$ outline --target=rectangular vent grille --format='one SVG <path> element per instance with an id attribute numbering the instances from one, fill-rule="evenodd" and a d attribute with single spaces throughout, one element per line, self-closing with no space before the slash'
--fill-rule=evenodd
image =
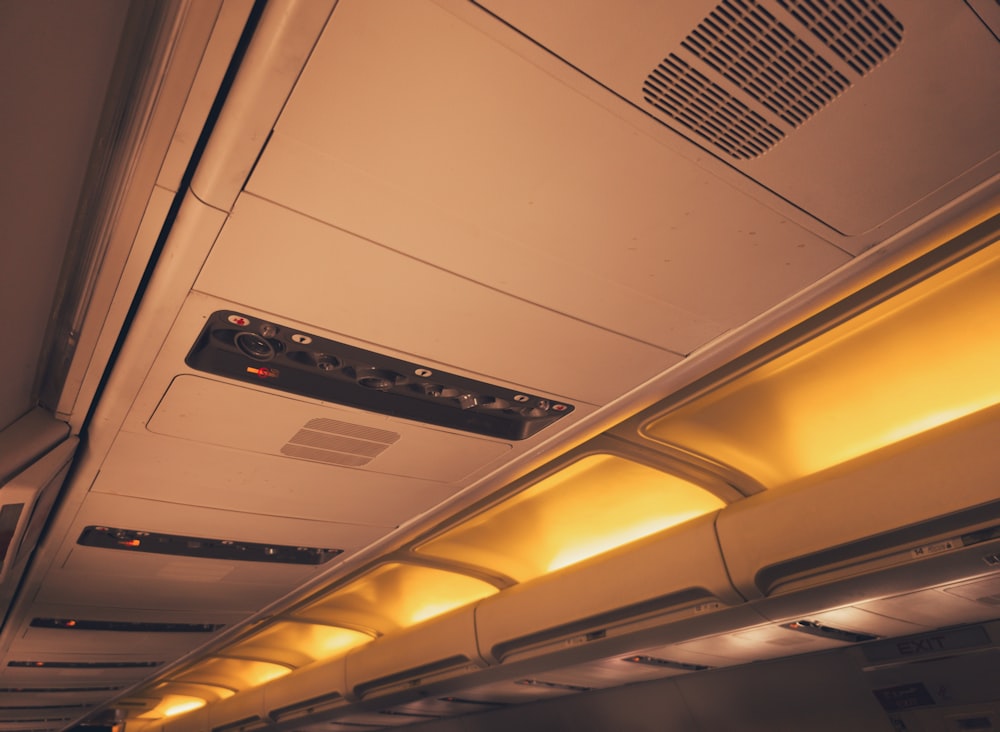
<path id="1" fill-rule="evenodd" d="M 778 0 L 779 5 L 785 9 L 859 74 L 864 75 L 894 52 L 901 42 L 903 26 L 883 4 L 869 0 Z"/>
<path id="2" fill-rule="evenodd" d="M 764 153 L 784 136 L 783 132 L 674 54 L 670 54 L 649 76 L 643 86 L 644 99 L 656 108 L 737 159 L 752 159 Z"/>
<path id="3" fill-rule="evenodd" d="M 644 101 L 737 160 L 746 161 L 762 155 L 851 87 L 851 74 L 863 76 L 888 57 L 901 43 L 903 26 L 882 4 L 868 0 L 780 0 L 768 10 L 763 0 L 724 0 L 647 76 L 642 88 Z M 820 40 L 829 53 L 825 56 L 805 40 L 806 30 Z"/>
<path id="4" fill-rule="evenodd" d="M 683 47 L 793 127 L 797 127 L 849 87 L 849 81 L 762 6 L 726 1 L 720 6 L 681 43 Z"/>
<path id="5" fill-rule="evenodd" d="M 292 457 L 335 464 L 350 467 L 362 467 L 383 452 L 400 438 L 399 433 L 326 418 L 317 418 L 309 421 L 281 449 L 282 454 Z"/>

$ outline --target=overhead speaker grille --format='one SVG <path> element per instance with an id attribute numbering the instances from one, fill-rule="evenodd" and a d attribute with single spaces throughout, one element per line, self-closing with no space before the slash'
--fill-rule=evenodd
<path id="1" fill-rule="evenodd" d="M 820 41 L 834 52 L 859 74 L 865 74 L 892 54 L 902 41 L 903 26 L 883 4 L 866 0 L 778 0 L 779 4 L 814 34 Z"/>
<path id="2" fill-rule="evenodd" d="M 862 77 L 889 56 L 901 42 L 903 25 L 881 4 L 864 0 L 778 0 L 770 9 L 757 0 L 723 0 L 647 77 L 642 88 L 644 100 L 665 115 L 734 158 L 744 161 L 759 157 L 852 86 L 852 77 Z M 830 53 L 817 51 L 803 36 L 810 32 Z"/>
<path id="3" fill-rule="evenodd" d="M 645 99 L 655 107 L 700 136 L 713 143 L 731 156 L 740 159 L 751 159 L 765 152 L 783 137 L 783 132 L 681 59 L 672 53 L 648 77 L 643 88 Z"/>
<path id="4" fill-rule="evenodd" d="M 367 464 L 399 439 L 400 435 L 395 432 L 324 418 L 309 420 L 281 449 L 281 453 L 292 457 L 352 467 L 360 467 Z"/>

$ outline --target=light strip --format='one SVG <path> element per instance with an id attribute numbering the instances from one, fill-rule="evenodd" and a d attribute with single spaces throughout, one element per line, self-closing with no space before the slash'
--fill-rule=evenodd
<path id="1" fill-rule="evenodd" d="M 684 479 L 615 455 L 595 454 L 581 458 L 510 498 L 417 547 L 416 554 L 470 564 L 510 577 L 520 582 L 563 568 L 722 507 L 725 503 L 712 493 Z"/>
<path id="2" fill-rule="evenodd" d="M 776 487 L 832 467 L 999 403 L 1000 387 L 996 364 L 1000 363 L 1000 245 L 994 244 L 765 364 L 649 423 L 643 431 L 649 438 L 709 457 L 738 469 L 768 487 Z"/>

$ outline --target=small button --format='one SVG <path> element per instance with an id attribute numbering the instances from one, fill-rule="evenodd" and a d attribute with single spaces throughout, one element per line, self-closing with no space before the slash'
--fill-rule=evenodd
<path id="1" fill-rule="evenodd" d="M 415 375 L 422 378 L 427 378 L 433 375 L 433 371 L 425 368 L 419 368 L 414 371 Z"/>
<path id="2" fill-rule="evenodd" d="M 522 394 L 518 394 L 513 397 L 514 401 L 522 403 L 527 402 L 531 399 L 529 396 Z"/>
<path id="3" fill-rule="evenodd" d="M 242 327 L 249 326 L 250 320 L 244 316 L 236 314 L 232 314 L 227 317 L 228 322 L 238 326 Z"/>
<path id="4" fill-rule="evenodd" d="M 312 338 L 306 335 L 297 333 L 292 335 L 291 336 L 291 340 L 297 344 L 306 345 L 312 343 Z"/>

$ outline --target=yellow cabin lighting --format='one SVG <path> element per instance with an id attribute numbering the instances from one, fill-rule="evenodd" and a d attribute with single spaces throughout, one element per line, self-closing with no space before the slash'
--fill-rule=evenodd
<path id="1" fill-rule="evenodd" d="M 684 479 L 615 455 L 595 453 L 576 461 L 512 497 L 417 547 L 417 554 L 475 565 L 521 582 L 570 565 L 722 507 L 725 503 L 712 493 Z"/>
<path id="2" fill-rule="evenodd" d="M 255 658 L 297 667 L 319 660 L 329 659 L 344 654 L 349 650 L 372 640 L 372 635 L 341 627 L 303 622 L 278 621 L 244 640 L 226 648 L 223 652 L 233 656 Z"/>
<path id="3" fill-rule="evenodd" d="M 381 634 L 400 628 L 408 627 L 496 593 L 498 589 L 487 582 L 462 574 L 418 565 L 402 563 L 385 563 L 294 614 L 298 618 L 324 623 L 369 628 L 375 633 Z"/>
<path id="4" fill-rule="evenodd" d="M 649 423 L 644 431 L 649 438 L 704 455 L 731 466 L 772 488 L 832 467 L 1000 402 L 1000 245 L 993 244 L 798 347 Z"/>
<path id="5" fill-rule="evenodd" d="M 166 694 L 154 708 L 138 715 L 136 719 L 157 719 L 174 717 L 203 707 L 208 703 L 206 699 L 192 696 L 177 694 Z"/>
<path id="6" fill-rule="evenodd" d="M 171 680 L 183 683 L 200 684 L 223 687 L 238 692 L 263 684 L 290 673 L 291 669 L 285 665 L 263 661 L 238 658 L 210 657 Z"/>

